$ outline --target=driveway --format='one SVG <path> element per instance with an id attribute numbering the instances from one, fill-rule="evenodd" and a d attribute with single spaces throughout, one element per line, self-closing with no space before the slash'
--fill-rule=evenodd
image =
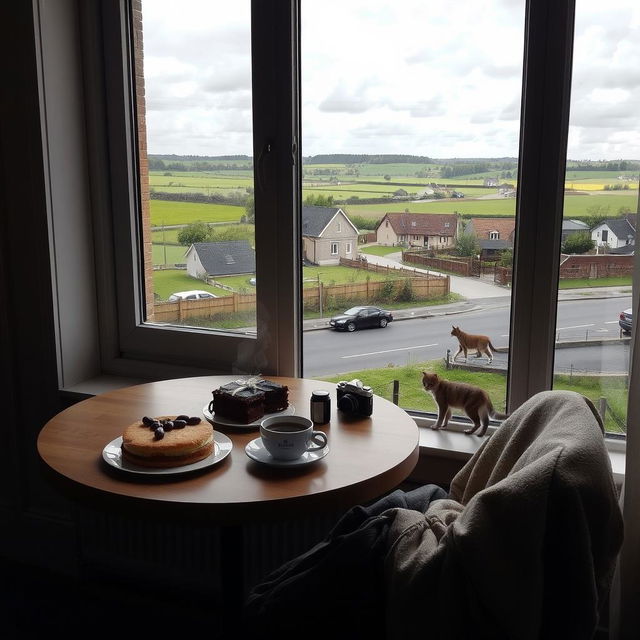
<path id="1" fill-rule="evenodd" d="M 510 297 L 511 293 L 510 289 L 479 278 L 468 278 L 452 275 L 450 275 L 450 289 L 452 293 L 456 293 L 470 299 L 481 299 L 501 297 Z M 374 264 L 396 268 L 400 267 L 401 251 L 382 257 L 370 254 L 365 254 L 368 262 Z M 422 273 L 430 273 L 429 269 L 423 269 L 415 267 L 406 267 Z M 442 275 L 435 271 L 431 271 L 432 274 Z"/>

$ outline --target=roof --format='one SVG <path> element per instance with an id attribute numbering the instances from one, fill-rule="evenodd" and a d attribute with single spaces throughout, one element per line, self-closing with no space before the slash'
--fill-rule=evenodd
<path id="1" fill-rule="evenodd" d="M 618 238 L 625 238 L 628 236 L 635 238 L 636 232 L 635 217 L 633 214 L 629 214 L 623 218 L 614 218 L 605 220 L 598 226 L 607 225 L 615 235 Z"/>
<path id="2" fill-rule="evenodd" d="M 508 239 L 483 239 L 478 239 L 478 243 L 481 249 L 488 250 L 498 250 L 511 249 L 513 245 Z"/>
<path id="3" fill-rule="evenodd" d="M 353 228 L 357 235 L 358 230 L 349 219 L 341 208 L 336 207 L 302 206 L 302 236 L 317 237 L 321 236 L 327 226 L 337 214 L 341 213 Z"/>
<path id="4" fill-rule="evenodd" d="M 608 251 L 609 254 L 624 255 L 635 255 L 634 253 L 635 249 L 635 245 L 631 244 L 627 245 L 624 245 L 620 247 L 616 248 L 610 248 Z"/>
<path id="5" fill-rule="evenodd" d="M 246 239 L 238 241 L 193 243 L 187 253 L 194 249 L 197 253 L 200 260 L 205 270 L 208 275 L 229 275 L 255 272 L 255 252 Z"/>
<path id="6" fill-rule="evenodd" d="M 493 217 L 491 218 L 472 218 L 469 222 L 466 229 L 467 233 L 471 227 L 471 229 L 478 239 L 489 239 L 491 232 L 498 232 L 501 239 L 509 239 L 515 231 L 515 217 Z"/>
<path id="7" fill-rule="evenodd" d="M 589 230 L 589 225 L 579 220 L 569 219 L 563 219 L 562 224 L 562 230 Z"/>
<path id="8" fill-rule="evenodd" d="M 406 235 L 411 234 L 427 236 L 455 236 L 457 227 L 457 214 L 437 214 L 425 213 L 415 214 L 404 212 L 392 212 L 386 214 L 378 224 L 378 228 L 387 218 L 393 230 L 398 235 Z"/>

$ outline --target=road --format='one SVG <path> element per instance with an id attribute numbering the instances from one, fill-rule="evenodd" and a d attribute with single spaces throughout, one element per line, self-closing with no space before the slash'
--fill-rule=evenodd
<path id="1" fill-rule="evenodd" d="M 498 300 L 493 306 L 455 315 L 442 315 L 404 320 L 391 323 L 387 328 L 357 331 L 353 333 L 325 330 L 304 332 L 304 375 L 309 377 L 324 376 L 392 365 L 401 366 L 412 363 L 444 358 L 448 349 L 455 355 L 458 343 L 450 334 L 452 323 L 469 332 L 489 335 L 495 347 L 507 347 L 509 335 L 509 305 L 507 297 L 502 304 Z M 558 306 L 557 335 L 559 341 L 575 341 L 598 338 L 619 338 L 618 315 L 620 310 L 630 306 L 630 297 L 607 299 L 585 299 L 561 301 Z M 555 367 L 557 372 L 581 371 L 585 370 L 617 373 L 628 370 L 629 354 L 628 344 L 556 349 Z M 506 366 L 507 353 L 495 353 L 494 363 L 499 366 Z"/>

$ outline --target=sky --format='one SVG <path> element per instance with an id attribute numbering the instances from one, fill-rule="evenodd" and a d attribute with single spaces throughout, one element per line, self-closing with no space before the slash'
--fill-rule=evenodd
<path id="1" fill-rule="evenodd" d="M 469 157 L 516 157 L 518 149 L 524 18 L 524 0 L 346 0 L 302 0 L 302 152 L 304 156 L 332 153 L 423 155 L 434 158 Z M 252 155 L 251 114 L 250 0 L 142 0 L 148 147 L 151 154 Z M 640 159 L 640 5 L 636 0 L 577 0 L 574 59 L 568 156 L 571 160 Z"/>

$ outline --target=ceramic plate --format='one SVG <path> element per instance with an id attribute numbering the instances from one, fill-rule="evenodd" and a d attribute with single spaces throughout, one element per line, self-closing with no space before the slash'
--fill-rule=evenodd
<path id="1" fill-rule="evenodd" d="M 222 416 L 216 416 L 215 413 L 209 410 L 208 405 L 204 407 L 203 414 L 207 420 L 209 422 L 213 425 L 231 426 L 240 429 L 245 429 L 252 430 L 259 427 L 262 420 L 272 416 L 287 416 L 295 414 L 295 408 L 291 403 L 287 408 L 279 412 L 266 413 L 259 419 L 249 423 L 241 423 L 234 421 Z"/>
<path id="2" fill-rule="evenodd" d="M 258 437 L 247 444 L 245 448 L 246 454 L 255 461 L 271 466 L 278 467 L 300 467 L 318 461 L 327 455 L 329 451 L 328 445 L 317 451 L 306 451 L 300 458 L 293 460 L 278 460 L 273 458 L 266 450 L 263 445 L 261 438 Z"/>
<path id="3" fill-rule="evenodd" d="M 161 476 L 181 474 L 203 469 L 213 465 L 224 459 L 230 452 L 232 448 L 232 442 L 226 435 L 214 431 L 214 450 L 211 455 L 200 461 L 178 467 L 168 468 L 149 468 L 136 465 L 124 459 L 121 452 L 122 437 L 118 437 L 105 446 L 102 453 L 103 459 L 111 466 L 120 470 L 135 474 Z"/>

